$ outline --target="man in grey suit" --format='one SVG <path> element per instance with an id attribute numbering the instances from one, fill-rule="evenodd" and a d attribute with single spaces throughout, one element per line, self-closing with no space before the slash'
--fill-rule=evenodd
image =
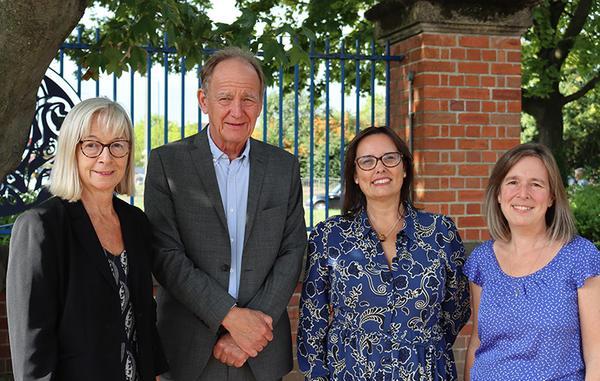
<path id="1" fill-rule="evenodd" d="M 145 210 L 154 228 L 155 252 L 154 273 L 161 286 L 158 291 L 158 328 L 171 371 L 161 376 L 164 380 L 190 381 L 203 380 L 279 380 L 292 369 L 290 324 L 286 308 L 299 276 L 306 243 L 306 235 L 298 161 L 294 156 L 280 149 L 250 138 L 262 109 L 264 78 L 259 62 L 249 53 L 237 48 L 229 48 L 215 53 L 205 64 L 201 73 L 202 87 L 198 92 L 199 107 L 209 116 L 209 126 L 196 135 L 156 148 L 150 153 L 145 189 Z"/>

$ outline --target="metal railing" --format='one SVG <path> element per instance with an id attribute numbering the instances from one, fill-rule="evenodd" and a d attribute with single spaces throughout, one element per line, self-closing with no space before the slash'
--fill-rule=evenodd
<path id="1" fill-rule="evenodd" d="M 378 53 L 376 43 L 371 40 L 368 54 L 362 51 L 363 47 L 358 40 L 354 41 L 353 52 L 348 51 L 344 42 L 340 43 L 336 52 L 326 39 L 324 52 L 317 52 L 312 41 L 308 49 L 309 58 L 308 73 L 302 73 L 299 65 L 294 65 L 289 94 L 285 93 L 286 68 L 281 65 L 276 73 L 276 83 L 265 90 L 262 120 L 262 139 L 286 149 L 301 159 L 303 166 L 303 176 L 308 182 L 307 197 L 307 223 L 311 229 L 315 223 L 315 213 L 312 203 L 315 196 L 315 177 L 324 178 L 324 195 L 330 194 L 330 176 L 343 177 L 344 148 L 348 139 L 363 127 L 373 125 L 384 116 L 385 124 L 389 126 L 390 116 L 390 69 L 392 62 L 400 62 L 404 57 L 400 55 L 391 55 L 389 43 L 385 44 L 384 53 Z M 145 75 L 145 93 L 139 84 L 142 77 L 131 70 L 119 79 L 116 75 L 103 75 L 96 81 L 83 81 L 83 68 L 68 59 L 66 52 L 74 49 L 85 50 L 91 47 L 82 42 L 82 29 L 78 29 L 75 43 L 63 42 L 53 65 L 61 76 L 69 81 L 82 99 L 93 96 L 108 96 L 128 108 L 132 121 L 136 122 L 145 107 L 146 121 L 146 159 L 152 147 L 152 116 L 157 112 L 163 115 L 163 144 L 169 142 L 169 123 L 171 119 L 169 104 L 173 100 L 172 88 L 179 87 L 179 104 L 175 108 L 179 108 L 180 130 L 177 138 L 182 138 L 186 135 L 185 126 L 191 115 L 196 112 L 195 122 L 200 130 L 203 123 L 203 117 L 197 106 L 186 105 L 187 100 L 195 97 L 196 90 L 200 87 L 200 66 L 191 72 L 186 69 L 185 58 L 179 62 L 178 73 L 172 73 L 168 56 L 176 53 L 175 48 L 169 46 L 168 36 L 164 36 L 163 47 L 143 46 L 147 53 L 147 67 Z M 308 127 L 300 112 L 301 97 L 309 96 L 308 115 Z M 376 110 L 376 88 L 383 90 L 385 99 L 384 110 Z M 160 77 L 156 80 L 157 72 L 162 74 L 162 106 L 153 106 L 153 100 L 160 92 L 160 86 L 155 85 L 154 80 L 160 85 Z M 365 65 L 369 67 L 370 77 L 368 92 L 361 89 L 362 78 Z M 349 89 L 347 64 L 351 62 L 354 67 L 354 87 Z M 332 82 L 331 65 L 339 61 L 339 82 Z M 385 80 L 383 85 L 378 85 L 376 77 L 377 65 L 384 65 L 383 71 Z M 366 105 L 369 110 L 369 117 L 366 122 L 360 120 L 361 108 Z M 286 95 L 293 98 L 293 110 L 285 110 L 284 99 Z M 325 197 L 324 215 L 319 212 L 318 219 L 327 218 L 329 214 L 328 197 Z M 272 118 L 277 118 L 275 137 L 270 136 L 269 126 Z M 152 59 L 155 54 L 162 55 L 162 64 L 157 68 Z M 69 79 L 65 66 L 74 67 L 73 80 Z M 324 122 L 324 136 L 317 139 L 318 123 L 321 129 Z M 315 170 L 316 159 L 324 161 L 323 169 Z M 333 142 L 339 150 L 334 157 L 330 156 Z M 321 83 L 323 98 L 318 98 L 317 82 Z M 293 121 L 293 132 L 287 132 L 285 126 Z M 331 172 L 332 160 L 338 161 L 335 173 Z M 131 197 L 130 202 L 141 206 L 140 199 Z M 215 51 L 207 48 L 203 52 L 207 57 Z M 145 97 L 145 106 L 139 106 L 139 97 Z M 112 93 L 107 95 L 108 83 L 112 82 Z M 340 115 L 332 127 L 333 113 Z M 9 228 L 1 227 L 0 234 L 6 234 Z M 349 104 L 345 99 L 354 96 L 354 102 Z M 332 99 L 340 101 L 336 108 L 332 104 Z M 305 134 L 309 134 L 307 143 L 302 144 Z M 325 106 L 317 109 L 319 99 Z M 95 39 L 101 38 L 97 30 Z M 332 137 L 332 128 L 337 131 Z M 338 143 L 331 140 L 337 137 Z M 308 84 L 303 89 L 302 83 Z"/>

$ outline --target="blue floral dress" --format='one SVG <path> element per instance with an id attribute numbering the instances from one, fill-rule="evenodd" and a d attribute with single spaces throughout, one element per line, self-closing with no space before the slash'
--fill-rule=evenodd
<path id="1" fill-rule="evenodd" d="M 456 380 L 456 371 L 451 347 L 470 314 L 468 284 L 462 269 L 465 257 L 464 249 L 456 228 L 450 217 L 418 211 L 406 203 L 405 227 L 397 235 L 396 246 L 397 254 L 389 267 L 381 244 L 370 225 L 365 210 L 352 217 L 335 216 L 317 225 L 310 235 L 306 275 L 301 296 L 298 335 L 298 357 L 300 369 L 308 380 L 429 380 Z"/>

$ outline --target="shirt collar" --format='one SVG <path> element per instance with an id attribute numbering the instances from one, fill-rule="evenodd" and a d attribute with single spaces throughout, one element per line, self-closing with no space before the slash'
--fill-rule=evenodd
<path id="1" fill-rule="evenodd" d="M 227 155 L 221 150 L 218 147 L 213 140 L 211 135 L 209 126 L 206 127 L 207 130 L 209 145 L 213 159 L 216 161 L 225 158 L 229 159 Z M 250 145 L 250 139 L 248 139 L 245 145 L 244 149 L 238 159 L 245 159 L 249 157 Z"/>

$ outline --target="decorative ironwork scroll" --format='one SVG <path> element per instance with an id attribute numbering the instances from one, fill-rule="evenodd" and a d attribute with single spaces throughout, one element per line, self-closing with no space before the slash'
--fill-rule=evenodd
<path id="1" fill-rule="evenodd" d="M 56 72 L 49 68 L 38 90 L 36 104 L 36 109 L 27 144 L 24 151 L 22 161 L 14 172 L 10 173 L 0 185 L 0 216 L 15 215 L 39 203 L 49 197 L 49 192 L 43 187 L 47 184 L 57 145 L 57 139 L 60 128 L 65 117 L 72 107 L 80 101 L 79 97 L 69 84 Z"/>

